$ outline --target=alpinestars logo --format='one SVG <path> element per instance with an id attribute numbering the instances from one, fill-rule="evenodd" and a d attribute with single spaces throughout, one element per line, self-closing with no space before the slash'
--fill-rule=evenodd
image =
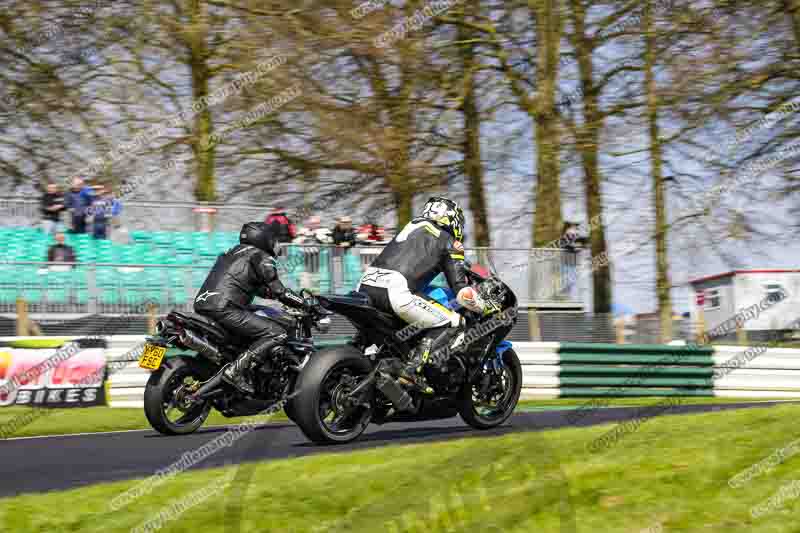
<path id="1" fill-rule="evenodd" d="M 219 292 L 212 292 L 206 291 L 202 294 L 198 295 L 195 301 L 198 302 L 206 302 L 209 297 L 220 294 Z"/>
<path id="2" fill-rule="evenodd" d="M 382 282 L 384 277 L 390 274 L 387 272 L 372 271 L 374 272 L 369 272 L 364 275 L 361 279 L 361 283 L 377 283 Z"/>

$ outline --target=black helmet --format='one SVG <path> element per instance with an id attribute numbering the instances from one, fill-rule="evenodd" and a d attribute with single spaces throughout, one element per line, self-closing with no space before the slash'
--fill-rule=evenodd
<path id="1" fill-rule="evenodd" d="M 250 222 L 243 225 L 240 234 L 239 243 L 244 244 L 251 245 L 262 250 L 275 258 L 279 253 L 279 241 L 274 237 L 269 225 L 262 222 Z"/>
<path id="2" fill-rule="evenodd" d="M 432 221 L 452 234 L 459 241 L 464 241 L 464 234 L 465 218 L 462 210 L 455 201 L 442 197 L 431 197 L 425 204 L 421 217 Z"/>

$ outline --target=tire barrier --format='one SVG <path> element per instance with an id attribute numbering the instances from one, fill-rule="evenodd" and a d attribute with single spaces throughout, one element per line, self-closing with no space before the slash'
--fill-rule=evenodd
<path id="1" fill-rule="evenodd" d="M 515 348 L 523 363 L 523 396 L 528 397 L 601 397 L 665 396 L 708 396 L 754 398 L 800 398 L 800 349 L 773 348 L 766 345 L 738 346 L 624 345 L 593 343 L 515 343 Z"/>

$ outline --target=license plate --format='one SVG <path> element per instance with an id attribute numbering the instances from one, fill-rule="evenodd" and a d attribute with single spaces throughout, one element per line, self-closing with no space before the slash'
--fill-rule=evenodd
<path id="1" fill-rule="evenodd" d="M 139 360 L 139 367 L 151 370 L 157 370 L 160 366 L 166 352 L 166 348 L 159 346 L 150 344 L 146 344 Z"/>

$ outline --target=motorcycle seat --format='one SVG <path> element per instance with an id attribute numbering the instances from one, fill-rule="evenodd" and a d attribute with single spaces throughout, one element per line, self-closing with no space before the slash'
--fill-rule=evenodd
<path id="1" fill-rule="evenodd" d="M 408 326 L 406 322 L 394 314 L 384 312 L 376 308 L 372 303 L 367 295 L 355 291 L 345 295 L 328 295 L 319 298 L 324 306 L 330 308 L 347 316 L 360 315 L 367 313 L 376 318 L 388 328 L 394 330 L 398 331 Z"/>
<path id="2" fill-rule="evenodd" d="M 196 313 L 185 313 L 174 311 L 171 314 L 181 322 L 198 327 L 206 331 L 221 340 L 227 338 L 228 334 L 226 330 L 210 318 L 204 316 Z"/>

